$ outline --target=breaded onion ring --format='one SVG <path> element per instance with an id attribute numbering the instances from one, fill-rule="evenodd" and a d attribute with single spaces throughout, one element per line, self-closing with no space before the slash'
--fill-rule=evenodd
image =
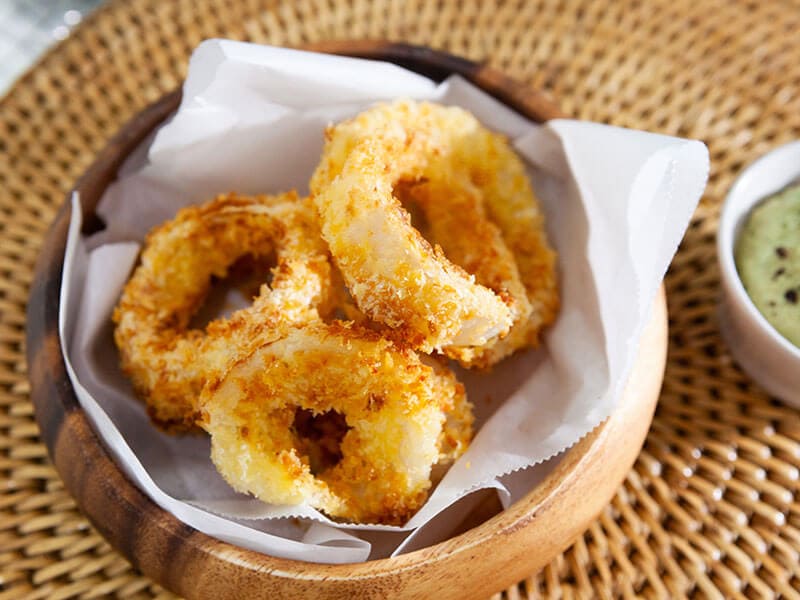
<path id="1" fill-rule="evenodd" d="M 548 242 L 544 225 L 544 217 L 533 191 L 522 161 L 503 136 L 476 125 L 455 146 L 455 160 L 467 168 L 471 180 L 482 192 L 488 216 L 498 227 L 506 244 L 513 255 L 531 307 L 529 317 L 518 321 L 505 338 L 477 353 L 469 361 L 474 366 L 488 368 L 520 348 L 538 346 L 541 330 L 555 320 L 560 304 L 557 279 L 556 254 Z"/>
<path id="2" fill-rule="evenodd" d="M 329 256 L 319 233 L 313 208 L 307 199 L 299 200 L 294 192 L 277 196 L 240 197 L 233 194 L 220 196 L 204 205 L 182 209 L 175 218 L 152 231 L 147 237 L 140 264 L 127 284 L 114 314 L 116 344 L 120 350 L 123 370 L 129 376 L 138 395 L 144 399 L 152 420 L 169 431 L 192 428 L 196 417 L 196 401 L 204 384 L 258 345 L 273 338 L 278 324 L 307 322 L 318 317 L 318 312 L 328 310 L 332 295 Z M 203 331 L 189 328 L 191 318 L 204 301 L 213 277 L 224 278 L 232 264 L 243 256 L 265 257 L 274 253 L 277 262 L 270 286 L 262 285 L 259 295 L 250 306 L 227 317 L 210 322 Z"/>
<path id="3" fill-rule="evenodd" d="M 440 461 L 450 461 L 462 453 L 471 435 L 471 411 L 462 387 L 446 368 L 425 365 L 412 350 L 402 350 L 375 332 L 343 322 L 317 322 L 287 330 L 285 337 L 262 346 L 232 367 L 219 382 L 206 387 L 200 400 L 203 427 L 212 435 L 212 460 L 226 480 L 238 491 L 252 494 L 266 502 L 285 505 L 307 504 L 338 518 L 359 522 L 402 524 L 426 501 L 432 466 Z M 299 410 L 319 415 L 335 411 L 344 417 L 347 427 L 338 449 L 339 461 L 315 474 L 294 421 Z"/>
<path id="4" fill-rule="evenodd" d="M 448 260 L 440 250 L 434 248 L 411 226 L 409 217 L 392 191 L 398 182 L 420 180 L 434 157 L 451 155 L 453 144 L 462 128 L 475 120 L 462 109 L 402 101 L 369 110 L 328 130 L 327 141 L 321 162 L 311 179 L 313 198 L 321 217 L 322 233 L 359 308 L 371 318 L 395 330 L 393 337 L 426 352 L 449 346 L 481 346 L 505 335 L 517 316 L 510 297 L 498 295 Z"/>
<path id="5" fill-rule="evenodd" d="M 400 186 L 405 199 L 418 204 L 426 222 L 428 239 L 440 245 L 451 260 L 476 277 L 476 281 L 496 291 L 504 291 L 517 301 L 518 316 L 509 334 L 504 338 L 481 347 L 446 347 L 443 352 L 468 367 L 489 368 L 518 349 L 538 345 L 539 331 L 555 319 L 559 304 L 554 252 L 547 243 L 543 217 L 521 161 L 503 137 L 480 127 L 476 120 L 471 128 L 464 129 L 460 138 L 452 145 L 452 156 L 434 158 L 421 181 Z M 446 160 L 448 165 L 436 164 Z"/>
<path id="6" fill-rule="evenodd" d="M 532 311 L 526 288 L 519 273 L 515 257 L 506 244 L 499 228 L 488 217 L 480 190 L 462 173 L 457 177 L 450 173 L 399 187 L 397 191 L 404 204 L 417 207 L 424 222 L 425 235 L 431 241 L 441 246 L 448 258 L 475 277 L 476 282 L 494 291 L 499 295 L 512 300 L 516 316 L 510 335 L 523 324 L 527 322 Z M 459 361 L 465 367 L 487 367 L 497 361 L 486 362 L 487 358 L 494 357 L 494 348 L 506 341 L 507 337 L 482 346 L 446 346 L 443 350 L 444 354 Z"/>

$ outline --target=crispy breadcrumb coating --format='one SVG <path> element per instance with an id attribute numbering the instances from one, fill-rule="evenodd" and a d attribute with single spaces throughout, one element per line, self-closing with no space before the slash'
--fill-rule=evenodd
<path id="1" fill-rule="evenodd" d="M 505 137 L 482 128 L 473 131 L 456 146 L 463 164 L 467 166 L 471 180 L 482 190 L 488 216 L 498 226 L 507 245 L 513 254 L 532 309 L 529 317 L 518 322 L 507 336 L 482 353 L 477 365 L 486 368 L 498 362 L 520 348 L 538 346 L 542 330 L 556 319 L 560 304 L 556 259 L 557 255 L 547 240 L 544 215 L 536 198 L 522 161 L 510 146 Z"/>
<path id="2" fill-rule="evenodd" d="M 138 395 L 143 398 L 153 421 L 169 430 L 178 431 L 193 427 L 196 414 L 196 400 L 205 382 L 260 344 L 271 339 L 278 324 L 305 322 L 330 309 L 332 294 L 329 254 L 319 234 L 313 209 L 307 199 L 299 200 L 294 192 L 276 196 L 241 197 L 234 194 L 222 195 L 205 204 L 182 209 L 175 218 L 152 231 L 147 237 L 139 265 L 124 289 L 113 315 L 116 343 L 120 350 L 123 370 L 129 376 Z M 270 286 L 263 285 L 252 305 L 208 324 L 204 331 L 189 328 L 191 317 L 202 304 L 210 288 L 212 277 L 224 278 L 232 264 L 242 256 L 265 256 L 274 253 L 277 259 Z"/>
<path id="3" fill-rule="evenodd" d="M 212 459 L 220 472 L 235 489 L 252 494 L 266 502 L 287 505 L 306 503 L 334 517 L 364 523 L 403 524 L 424 502 L 431 484 L 431 467 L 439 462 L 449 463 L 463 452 L 471 436 L 472 412 L 462 387 L 447 368 L 426 365 L 414 351 L 401 349 L 377 333 L 354 324 L 317 322 L 289 329 L 283 338 L 265 344 L 231 368 L 217 384 L 207 386 L 200 401 L 203 427 L 212 435 Z M 338 449 L 341 460 L 315 474 L 295 421 L 298 408 L 319 415 L 334 411 L 344 417 L 347 427 Z"/>
<path id="4" fill-rule="evenodd" d="M 510 294 L 517 303 L 517 317 L 508 335 L 485 345 L 472 347 L 445 347 L 444 352 L 465 366 L 487 369 L 517 350 L 538 345 L 541 330 L 555 319 L 559 305 L 556 257 L 547 240 L 543 216 L 522 162 L 504 137 L 475 124 L 463 130 L 453 143 L 446 170 L 440 163 L 445 157 L 434 158 L 420 182 L 407 187 L 409 198 L 419 204 L 425 216 L 430 241 L 440 245 L 451 260 L 475 276 L 478 282 L 500 293 Z M 446 179 L 441 173 L 449 173 Z"/>
<path id="5" fill-rule="evenodd" d="M 521 161 L 503 136 L 487 130 L 469 113 L 459 108 L 405 100 L 378 106 L 328 130 L 326 148 L 312 180 L 312 197 L 321 214 L 322 231 L 361 311 L 395 331 L 386 335 L 426 352 L 438 349 L 468 367 L 488 368 L 518 349 L 538 344 L 540 330 L 554 320 L 559 304 L 554 250 L 547 243 L 543 217 Z M 412 201 L 421 211 L 433 248 L 414 227 L 400 200 Z"/>
<path id="6" fill-rule="evenodd" d="M 394 186 L 400 182 L 420 180 L 433 157 L 450 153 L 454 134 L 473 118 L 464 110 L 402 100 L 389 105 L 380 105 L 329 129 L 322 159 L 311 180 L 312 197 L 320 214 L 322 233 L 356 303 L 367 316 L 395 330 L 394 338 L 426 352 L 449 346 L 480 346 L 506 334 L 515 318 L 511 300 L 476 282 L 474 277 L 450 262 L 438 248 L 433 248 L 410 223 L 410 218 L 394 194 Z"/>

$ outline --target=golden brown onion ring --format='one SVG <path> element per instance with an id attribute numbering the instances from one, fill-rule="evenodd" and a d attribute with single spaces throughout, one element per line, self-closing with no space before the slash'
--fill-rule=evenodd
<path id="1" fill-rule="evenodd" d="M 338 518 L 359 522 L 402 524 L 425 502 L 430 484 L 431 467 L 440 461 L 451 461 L 464 451 L 471 435 L 472 414 L 462 387 L 446 368 L 424 364 L 413 350 L 401 350 L 377 333 L 352 324 L 337 322 L 326 324 L 319 321 L 288 330 L 284 338 L 263 345 L 232 367 L 218 383 L 206 387 L 200 401 L 203 414 L 202 426 L 212 435 L 212 460 L 228 482 L 239 491 L 252 494 L 266 502 L 285 505 L 307 504 Z M 299 410 L 321 415 L 334 411 L 345 418 L 347 429 L 339 445 L 339 461 L 313 474 L 311 457 L 302 450 L 306 444 L 300 437 L 295 418 Z"/>
<path id="2" fill-rule="evenodd" d="M 424 103 L 401 101 L 371 109 L 328 130 L 327 141 L 321 162 L 311 179 L 313 198 L 321 217 L 322 233 L 359 308 L 371 318 L 396 330 L 393 337 L 426 352 L 450 346 L 481 346 L 506 335 L 518 313 L 510 296 L 500 295 L 475 281 L 473 277 L 449 261 L 440 250 L 434 248 L 411 226 L 409 216 L 393 193 L 394 186 L 403 181 L 414 181 L 423 177 L 430 162 L 438 156 L 449 156 L 460 131 L 476 121 L 466 111 Z"/>
<path id="3" fill-rule="evenodd" d="M 531 310 L 526 288 L 520 276 L 515 257 L 506 244 L 499 228 L 487 216 L 482 193 L 463 173 L 456 175 L 443 169 L 438 174 L 414 183 L 398 186 L 398 195 L 406 205 L 416 206 L 421 214 L 427 239 L 441 246 L 447 257 L 475 277 L 476 282 L 487 287 L 502 297 L 509 298 L 515 308 L 516 318 L 510 334 L 528 320 Z M 489 367 L 486 358 L 495 356 L 493 348 L 505 342 L 508 337 L 482 346 L 446 346 L 443 350 L 444 354 L 459 361 L 465 367 Z"/>
<path id="4" fill-rule="evenodd" d="M 496 291 L 503 290 L 514 298 L 519 309 L 517 319 L 506 337 L 481 347 L 446 347 L 445 353 L 467 367 L 489 368 L 518 349 L 538 345 L 540 330 L 554 320 L 559 306 L 555 254 L 547 242 L 543 217 L 521 161 L 502 136 L 476 126 L 466 130 L 453 147 L 452 156 L 435 158 L 421 181 L 404 187 L 407 200 L 418 203 L 426 221 L 428 239 L 440 245 L 451 260 L 475 276 L 478 282 Z M 445 160 L 449 162 L 446 167 L 435 163 Z M 440 173 L 449 173 L 449 180 L 443 179 Z M 492 225 L 485 225 L 486 216 Z"/>
<path id="5" fill-rule="evenodd" d="M 531 307 L 529 316 L 517 322 L 506 337 L 478 353 L 471 361 L 472 365 L 488 368 L 520 348 L 538 346 L 542 329 L 554 321 L 560 305 L 557 276 L 556 254 L 548 243 L 543 215 L 526 173 L 524 164 L 504 137 L 480 127 L 475 127 L 455 145 L 455 160 L 466 168 L 472 183 L 482 190 L 488 216 L 498 227 L 507 246 L 512 252 Z"/>
<path id="6" fill-rule="evenodd" d="M 233 194 L 223 195 L 203 205 L 182 209 L 175 218 L 152 231 L 147 237 L 140 264 L 127 284 L 112 318 L 116 324 L 115 340 L 120 350 L 123 369 L 130 378 L 138 395 L 144 399 L 154 422 L 169 430 L 183 430 L 193 426 L 196 415 L 196 400 L 205 382 L 215 377 L 232 362 L 274 336 L 277 324 L 305 322 L 328 310 L 332 295 L 329 256 L 319 233 L 313 209 L 307 199 L 301 200 L 293 192 L 276 196 L 240 197 Z M 224 278 L 232 264 L 243 256 L 264 257 L 273 253 L 277 261 L 270 286 L 262 285 L 259 295 L 250 306 L 208 324 L 204 331 L 189 328 L 191 318 L 204 301 L 213 277 Z"/>

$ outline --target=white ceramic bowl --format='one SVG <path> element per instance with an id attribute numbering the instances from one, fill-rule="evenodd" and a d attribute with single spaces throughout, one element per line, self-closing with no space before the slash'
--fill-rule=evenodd
<path id="1" fill-rule="evenodd" d="M 720 219 L 717 241 L 717 248 L 720 265 L 722 293 L 720 315 L 723 335 L 734 358 L 752 378 L 771 394 L 794 406 L 800 407 L 800 349 L 783 337 L 758 310 L 748 295 L 739 277 L 734 260 L 734 245 L 740 229 L 752 207 L 761 200 L 783 188 L 800 176 L 800 141 L 795 141 L 770 152 L 749 166 L 737 179 L 726 198 Z"/>

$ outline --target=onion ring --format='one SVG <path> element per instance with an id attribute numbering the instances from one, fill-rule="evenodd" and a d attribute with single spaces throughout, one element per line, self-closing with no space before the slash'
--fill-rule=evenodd
<path id="1" fill-rule="evenodd" d="M 158 227 L 148 235 L 139 265 L 125 287 L 113 315 L 116 343 L 120 351 L 123 370 L 130 378 L 137 394 L 145 400 L 151 420 L 168 430 L 177 431 L 192 428 L 196 418 L 196 401 L 205 383 L 226 369 L 228 365 L 275 335 L 279 324 L 306 322 L 329 310 L 332 297 L 329 255 L 319 234 L 313 209 L 307 199 L 299 200 L 294 192 L 275 196 L 239 197 L 234 194 L 222 195 L 203 205 L 182 209 L 174 219 Z M 262 285 L 258 296 L 250 306 L 208 324 L 204 331 L 189 328 L 190 320 L 208 293 L 212 277 L 224 278 L 234 261 L 244 256 L 266 256 L 275 253 L 277 262 L 270 285 Z"/>
<path id="2" fill-rule="evenodd" d="M 517 301 L 518 316 L 507 337 L 481 347 L 445 347 L 444 352 L 465 366 L 487 369 L 518 349 L 538 346 L 540 330 L 554 320 L 559 304 L 555 256 L 546 239 L 543 216 L 526 174 L 524 165 L 504 137 L 480 127 L 476 121 L 472 127 L 462 130 L 462 135 L 452 147 L 453 154 L 445 159 L 457 168 L 445 181 L 439 173 L 448 173 L 447 169 L 432 163 L 421 181 L 401 187 L 407 199 L 419 205 L 427 222 L 429 238 L 441 246 L 451 260 L 475 276 L 478 282 L 498 292 L 504 291 Z M 488 216 L 491 226 L 485 223 Z"/>
<path id="3" fill-rule="evenodd" d="M 469 134 L 464 136 L 456 148 L 456 161 L 467 167 L 470 180 L 482 190 L 488 216 L 498 227 L 508 247 L 512 252 L 531 307 L 530 316 L 517 322 L 506 337 L 476 354 L 471 360 L 472 365 L 488 368 L 520 348 L 539 346 L 541 330 L 555 320 L 560 304 L 555 252 L 548 243 L 543 215 L 526 173 L 524 164 L 503 136 L 477 126 Z"/>
<path id="4" fill-rule="evenodd" d="M 238 491 L 251 493 L 265 502 L 284 505 L 310 504 L 333 517 L 355 521 L 401 525 L 426 500 L 433 464 L 451 461 L 463 452 L 471 434 L 472 414 L 461 384 L 443 367 L 426 365 L 414 351 L 401 349 L 377 333 L 354 324 L 315 322 L 287 330 L 285 337 L 258 347 L 251 355 L 234 365 L 219 381 L 206 387 L 201 398 L 202 426 L 212 435 L 212 460 L 226 480 Z M 348 428 L 339 445 L 340 461 L 315 475 L 293 423 L 298 409 L 318 415 L 332 410 L 344 416 Z"/>
<path id="5" fill-rule="evenodd" d="M 487 287 L 502 297 L 510 298 L 515 309 L 516 319 L 508 337 L 482 346 L 447 346 L 443 348 L 444 354 L 459 361 L 463 366 L 487 368 L 497 360 L 488 363 L 487 358 L 496 356 L 492 349 L 506 341 L 522 323 L 526 322 L 532 311 L 526 288 L 519 273 L 515 257 L 506 244 L 499 228 L 487 216 L 481 192 L 467 178 L 437 177 L 397 187 L 397 194 L 405 204 L 421 210 L 426 238 L 441 246 L 449 259 L 475 277 L 476 282 Z"/>
<path id="6" fill-rule="evenodd" d="M 321 162 L 311 180 L 312 197 L 321 217 L 322 234 L 359 308 L 371 318 L 395 330 L 394 338 L 426 352 L 449 346 L 481 346 L 506 335 L 517 316 L 510 297 L 502 296 L 475 282 L 474 277 L 450 262 L 439 249 L 434 248 L 411 226 L 409 216 L 393 193 L 393 186 L 404 180 L 420 180 L 433 157 L 450 155 L 459 131 L 475 119 L 461 109 L 406 101 L 380 105 L 326 131 L 327 140 Z"/>

